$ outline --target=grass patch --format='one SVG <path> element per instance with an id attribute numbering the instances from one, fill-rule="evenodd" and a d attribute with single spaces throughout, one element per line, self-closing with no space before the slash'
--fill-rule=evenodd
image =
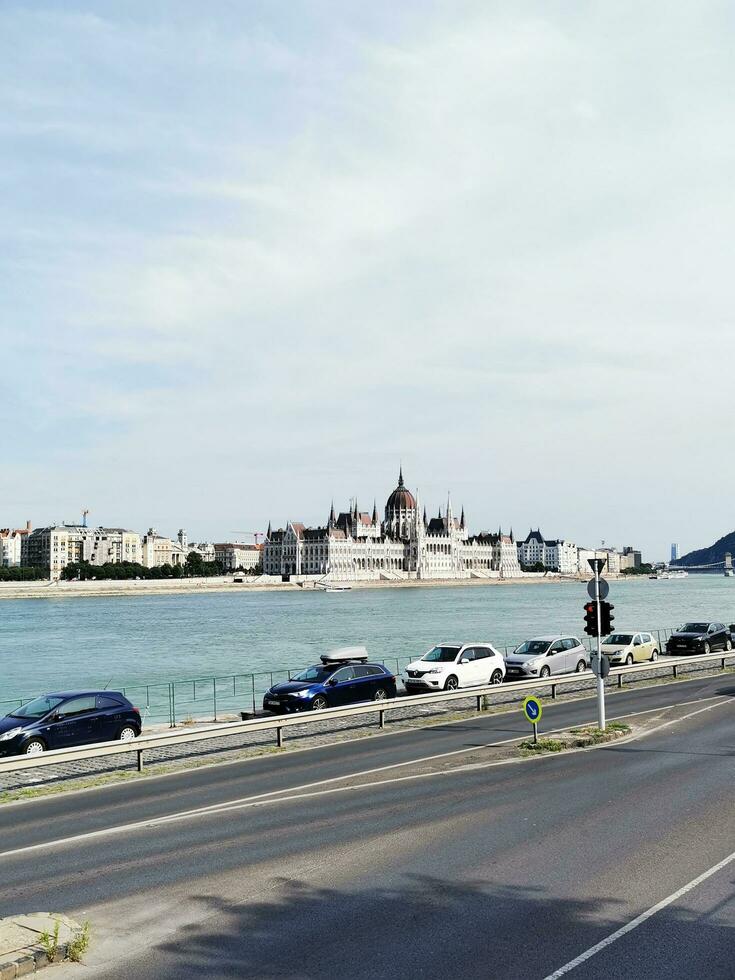
<path id="1" fill-rule="evenodd" d="M 530 754 L 538 754 L 548 752 L 560 752 L 567 747 L 561 740 L 550 738 L 541 738 L 535 744 L 532 739 L 521 742 L 520 747 L 521 751 Z"/>
<path id="2" fill-rule="evenodd" d="M 522 756 L 527 756 L 543 754 L 551 752 L 559 752 L 572 748 L 583 748 L 609 742 L 628 734 L 632 731 L 631 726 L 623 722 L 610 722 L 604 731 L 596 726 L 586 726 L 573 728 L 567 731 L 556 734 L 554 738 L 540 738 L 535 744 L 530 738 L 520 743 L 519 749 Z"/>

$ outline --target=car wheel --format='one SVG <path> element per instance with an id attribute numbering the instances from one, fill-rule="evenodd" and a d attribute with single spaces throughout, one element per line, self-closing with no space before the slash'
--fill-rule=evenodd
<path id="1" fill-rule="evenodd" d="M 709 642 L 705 642 L 703 646 L 703 653 L 706 655 L 710 654 L 711 650 L 711 647 Z"/>
<path id="2" fill-rule="evenodd" d="M 550 666 L 543 666 L 540 671 L 540 678 L 548 678 L 551 673 Z"/>
<path id="3" fill-rule="evenodd" d="M 630 666 L 633 665 L 634 661 L 633 654 L 629 653 L 626 658 L 625 662 L 626 666 Z"/>
<path id="4" fill-rule="evenodd" d="M 654 648 L 652 652 L 651 658 L 650 658 L 652 663 L 653 662 L 657 661 L 658 657 L 658 650 Z"/>
<path id="5" fill-rule="evenodd" d="M 450 675 L 447 679 L 443 688 L 447 691 L 454 691 L 458 689 L 458 679 L 455 675 Z"/>
<path id="6" fill-rule="evenodd" d="M 725 650 L 729 653 L 732 649 L 732 644 L 731 640 L 727 639 L 725 645 Z"/>
<path id="7" fill-rule="evenodd" d="M 576 672 L 579 673 L 583 672 L 586 668 L 586 662 L 583 660 L 579 660 L 576 666 Z"/>
<path id="8" fill-rule="evenodd" d="M 378 688 L 375 693 L 373 698 L 375 701 L 379 701 L 388 699 L 388 692 L 383 688 Z"/>
<path id="9" fill-rule="evenodd" d="M 29 755 L 37 755 L 45 752 L 46 748 L 45 744 L 40 738 L 33 738 L 25 745 L 24 754 Z"/>
<path id="10" fill-rule="evenodd" d="M 125 742 L 132 741 L 136 738 L 138 733 L 134 727 L 130 725 L 125 725 L 120 730 L 117 737 L 118 741 Z"/>
<path id="11" fill-rule="evenodd" d="M 313 699 L 312 704 L 312 710 L 323 710 L 328 708 L 328 703 L 325 697 L 320 694 Z"/>
<path id="12" fill-rule="evenodd" d="M 501 684 L 503 680 L 503 676 L 502 672 L 498 669 L 493 672 L 490 679 L 490 685 L 496 685 Z"/>

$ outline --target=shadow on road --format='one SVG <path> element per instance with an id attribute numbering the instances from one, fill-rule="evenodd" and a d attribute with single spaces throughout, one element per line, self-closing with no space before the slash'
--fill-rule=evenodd
<path id="1" fill-rule="evenodd" d="M 393 887 L 357 891 L 312 887 L 305 881 L 273 878 L 273 897 L 247 905 L 231 904 L 211 895 L 201 897 L 203 923 L 183 930 L 156 950 L 148 972 L 135 964 L 136 977 L 175 980 L 191 977 L 252 977 L 285 980 L 395 978 L 482 978 L 486 980 L 539 980 L 618 928 L 622 924 L 616 900 L 549 899 L 540 889 L 498 887 L 486 881 L 456 883 L 429 876 L 409 876 Z M 661 959 L 661 973 L 647 965 L 645 977 L 731 977 L 729 958 L 731 929 L 698 921 L 676 908 L 665 911 L 666 923 L 676 931 L 677 962 Z M 574 971 L 570 980 L 613 976 L 639 979 L 636 965 L 626 969 L 625 958 L 620 956 L 611 974 L 609 961 L 594 961 Z M 244 882 L 243 901 L 250 899 Z"/>

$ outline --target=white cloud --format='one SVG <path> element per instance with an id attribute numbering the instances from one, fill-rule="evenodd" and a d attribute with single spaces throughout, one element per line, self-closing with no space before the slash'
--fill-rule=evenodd
<path id="1" fill-rule="evenodd" d="M 691 486 L 669 487 L 664 511 L 671 530 L 650 529 L 634 503 L 622 507 L 617 481 L 597 487 L 594 514 L 584 504 L 586 438 L 595 426 L 605 441 L 604 458 L 633 461 L 638 494 L 654 500 L 672 460 L 683 452 L 694 467 L 704 466 L 715 440 L 727 438 L 728 379 L 708 383 L 705 402 L 682 401 L 676 393 L 732 357 L 729 273 L 733 141 L 727 92 L 732 82 L 727 26 L 718 4 L 584 7 L 461 4 L 445 14 L 409 7 L 394 21 L 377 4 L 367 24 L 347 8 L 335 24 L 334 11 L 296 5 L 286 25 L 270 9 L 249 20 L 215 3 L 207 16 L 193 4 L 168 21 L 139 6 L 137 17 L 96 13 L 93 3 L 63 13 L 7 11 L 2 181 L 12 189 L 0 268 L 13 282 L 0 321 L 17 374 L 14 389 L 19 431 L 63 443 L 79 413 L 86 419 L 80 460 L 63 475 L 75 495 L 88 483 L 115 507 L 116 492 L 96 470 L 99 453 L 116 462 L 116 473 L 146 474 L 146 498 L 127 518 L 145 524 L 144 508 L 170 509 L 175 524 L 199 505 L 169 473 L 182 451 L 200 460 L 230 460 L 227 486 L 217 485 L 212 532 L 224 530 L 244 507 L 256 523 L 288 512 L 316 520 L 331 492 L 376 491 L 390 483 L 398 455 L 411 462 L 426 494 L 460 473 L 472 521 L 486 525 L 553 521 L 554 531 L 583 539 L 626 537 L 662 552 L 668 537 L 680 538 L 692 505 Z M 691 532 L 693 546 L 730 527 L 725 496 Z M 20 480 L 34 463 L 32 449 L 11 476 Z"/>

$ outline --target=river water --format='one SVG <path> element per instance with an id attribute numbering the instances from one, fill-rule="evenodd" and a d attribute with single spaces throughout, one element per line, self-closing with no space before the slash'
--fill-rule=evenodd
<path id="1" fill-rule="evenodd" d="M 444 640 L 489 640 L 501 648 L 533 635 L 561 631 L 581 634 L 586 589 L 582 583 L 528 585 L 359 589 L 343 593 L 289 592 L 7 600 L 0 601 L 0 700 L 47 690 L 99 685 L 110 687 L 301 666 L 314 661 L 322 653 L 340 645 L 365 644 L 372 657 L 405 659 L 422 653 L 434 642 Z M 735 579 L 693 575 L 683 580 L 644 580 L 612 582 L 610 598 L 615 606 L 615 627 L 644 629 L 669 628 L 688 618 L 735 621 Z"/>

